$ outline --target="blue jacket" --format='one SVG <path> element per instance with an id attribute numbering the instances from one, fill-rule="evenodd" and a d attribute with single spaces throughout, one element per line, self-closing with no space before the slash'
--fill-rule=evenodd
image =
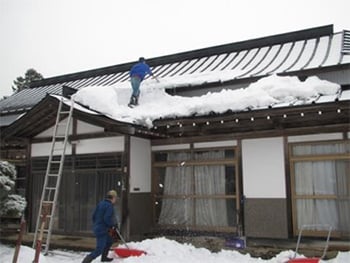
<path id="1" fill-rule="evenodd" d="M 152 75 L 154 75 L 153 74 L 149 66 L 144 62 L 139 62 L 132 67 L 130 71 L 130 77 L 138 76 L 141 80 L 142 81 L 147 74 Z"/>
<path id="2" fill-rule="evenodd" d="M 94 211 L 92 219 L 93 221 L 93 230 L 96 236 L 100 236 L 103 235 L 108 234 L 108 229 L 112 227 L 116 224 L 116 217 L 115 217 L 113 204 L 109 200 L 105 199 L 98 204 Z"/>

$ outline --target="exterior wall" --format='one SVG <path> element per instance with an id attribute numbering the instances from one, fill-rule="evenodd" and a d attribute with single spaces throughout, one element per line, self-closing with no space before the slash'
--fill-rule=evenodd
<path id="1" fill-rule="evenodd" d="M 117 137 L 97 138 L 93 139 L 79 140 L 77 143 L 76 153 L 79 154 L 97 153 L 118 152 L 123 152 L 124 150 L 124 136 L 115 136 Z"/>
<path id="2" fill-rule="evenodd" d="M 31 157 L 38 157 L 49 156 L 50 154 L 51 144 L 53 143 L 49 142 L 44 142 L 46 143 L 33 143 L 31 146 Z M 66 147 L 66 154 L 70 154 L 69 155 L 72 153 L 72 149 L 71 144 L 67 144 Z M 62 146 L 63 148 L 63 143 L 60 143 Z M 59 154 L 62 152 L 56 152 Z"/>
<path id="3" fill-rule="evenodd" d="M 102 153 L 115 152 L 124 152 L 124 136 L 113 136 L 115 137 L 96 138 L 80 140 L 74 142 L 76 145 L 76 154 Z M 77 135 L 85 134 L 100 133 L 104 132 L 104 128 L 97 126 L 84 122 L 77 120 Z M 31 157 L 49 156 L 51 147 L 51 142 L 46 142 L 44 143 L 36 143 L 32 144 Z M 35 137 L 36 138 L 52 138 L 54 126 L 49 128 Z M 72 154 L 72 147 L 71 143 L 67 143 L 66 154 Z M 72 135 L 72 125 L 71 125 L 69 134 Z M 61 133 L 64 133 L 63 129 Z"/>
<path id="4" fill-rule="evenodd" d="M 285 172 L 284 149 L 283 137 L 255 139 L 242 140 L 242 154 L 243 188 L 243 193 L 245 197 L 244 217 L 245 223 L 245 235 L 252 237 L 287 238 L 288 234 L 287 206 Z"/>
<path id="5" fill-rule="evenodd" d="M 130 144 L 130 192 L 133 193 L 137 192 L 150 193 L 151 191 L 151 145 L 149 140 L 139 138 L 135 137 L 131 137 Z"/>
<path id="6" fill-rule="evenodd" d="M 307 142 L 320 141 L 335 140 L 339 140 L 343 139 L 343 134 L 341 133 L 325 133 L 321 134 L 306 135 L 296 136 L 289 136 L 288 139 L 288 143 L 301 142 Z"/>
<path id="7" fill-rule="evenodd" d="M 152 197 L 151 193 L 131 193 L 128 198 L 129 208 L 130 227 L 129 238 L 131 240 L 138 240 L 142 239 L 143 235 L 147 233 L 151 232 L 152 224 L 153 224 L 152 217 L 152 210 L 153 212 L 152 203 Z"/>
<path id="8" fill-rule="evenodd" d="M 222 147 L 237 146 L 237 141 L 235 140 L 228 140 L 226 141 L 222 141 L 206 142 L 194 143 L 194 148 L 205 148 L 218 147 Z"/>
<path id="9" fill-rule="evenodd" d="M 100 132 L 104 132 L 104 128 L 98 126 L 92 125 L 88 123 L 78 120 L 77 123 L 77 134 L 86 134 Z M 51 137 L 53 134 L 54 125 L 48 129 L 35 136 L 35 138 L 40 138 Z M 72 132 L 72 126 L 71 124 L 69 133 L 71 136 Z M 65 119 L 60 122 L 61 123 L 62 123 L 66 120 Z M 60 128 L 62 128 L 64 127 L 62 125 Z M 64 132 L 63 128 L 62 132 Z M 58 131 L 61 132 L 60 130 Z"/>
<path id="10" fill-rule="evenodd" d="M 152 146 L 152 151 L 170 150 L 177 150 L 186 149 L 190 149 L 190 145 L 189 143 L 187 144 L 182 144 L 166 145 Z"/>
<path id="11" fill-rule="evenodd" d="M 80 140 L 76 142 L 76 154 L 102 153 L 113 152 L 124 152 L 124 136 L 117 136 L 115 137 L 100 138 L 92 139 Z M 34 157 L 49 156 L 51 147 L 51 142 L 47 142 L 43 143 L 33 143 L 31 149 L 31 156 Z M 66 154 L 68 155 L 72 154 L 72 146 L 69 142 L 66 146 Z"/>
<path id="12" fill-rule="evenodd" d="M 243 188 L 244 195 L 248 198 L 286 198 L 284 156 L 283 137 L 278 137 L 276 138 L 252 139 L 242 141 Z"/>
<path id="13" fill-rule="evenodd" d="M 130 239 L 135 240 L 139 239 L 145 233 L 150 232 L 152 225 L 152 206 L 151 183 L 151 145 L 150 140 L 134 137 L 130 137 L 130 193 L 128 198 L 129 214 L 129 235 Z"/>
<path id="14" fill-rule="evenodd" d="M 104 128 L 98 126 L 92 125 L 88 123 L 78 120 L 77 123 L 77 134 L 85 134 L 97 132 L 104 132 Z"/>
<path id="15" fill-rule="evenodd" d="M 51 137 L 53 136 L 54 126 L 53 126 L 48 129 L 42 132 L 36 136 L 34 137 L 37 138 L 42 138 Z M 63 125 L 59 127 L 58 128 L 58 133 L 60 134 L 64 134 L 65 132 L 65 126 Z M 72 133 L 72 125 L 70 125 L 69 131 L 69 135 L 73 134 Z M 59 122 L 62 123 L 63 123 L 67 120 L 65 119 L 64 119 Z"/>
<path id="16" fill-rule="evenodd" d="M 282 198 L 247 198 L 245 202 L 244 213 L 245 235 L 249 237 L 274 238 L 288 238 L 288 226 L 287 207 L 287 203 L 286 199 Z"/>

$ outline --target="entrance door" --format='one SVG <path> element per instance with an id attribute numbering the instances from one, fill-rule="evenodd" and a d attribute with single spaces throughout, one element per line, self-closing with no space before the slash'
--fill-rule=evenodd
<path id="1" fill-rule="evenodd" d="M 62 182 L 56 218 L 57 218 L 56 228 L 55 229 L 60 232 L 71 233 L 91 233 L 92 225 L 92 214 L 96 206 L 96 204 L 104 198 L 107 191 L 113 189 L 117 190 L 119 195 L 121 192 L 121 174 L 112 170 L 98 171 L 82 171 L 78 170 L 73 173 L 69 172 L 65 173 Z M 115 211 L 117 216 L 120 214 L 120 206 L 118 201 Z"/>
<path id="2" fill-rule="evenodd" d="M 61 182 L 60 191 L 54 221 L 54 232 L 64 234 L 91 234 L 92 226 L 92 215 L 97 203 L 103 199 L 108 190 L 115 189 L 120 196 L 121 194 L 123 182 L 122 161 L 121 163 L 122 154 L 114 154 L 116 155 L 90 156 L 92 155 L 78 156 L 73 159 L 71 156 L 67 156 Z M 34 231 L 37 218 L 43 184 L 44 180 L 47 158 L 35 158 L 32 162 L 32 175 L 31 220 L 31 231 Z M 116 214 L 121 218 L 120 214 L 122 201 L 120 198 L 116 207 Z"/>

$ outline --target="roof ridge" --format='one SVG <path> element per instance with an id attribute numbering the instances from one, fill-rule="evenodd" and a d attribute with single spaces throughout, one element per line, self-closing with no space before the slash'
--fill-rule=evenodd
<path id="1" fill-rule="evenodd" d="M 165 64 L 207 56 L 217 55 L 232 52 L 249 49 L 271 45 L 280 44 L 295 41 L 321 37 L 322 36 L 333 34 L 333 25 L 322 26 L 306 29 L 268 36 L 220 45 L 171 54 L 147 59 L 148 64 L 151 66 L 155 66 Z M 32 88 L 40 86 L 55 84 L 68 81 L 72 81 L 85 78 L 96 77 L 102 75 L 128 71 L 135 61 L 94 69 L 61 75 L 43 79 L 38 81 L 32 82 L 30 86 Z"/>

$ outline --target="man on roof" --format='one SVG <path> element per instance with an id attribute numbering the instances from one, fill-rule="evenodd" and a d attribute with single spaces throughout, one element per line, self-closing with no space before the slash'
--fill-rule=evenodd
<path id="1" fill-rule="evenodd" d="M 132 95 L 130 100 L 129 107 L 133 107 L 138 105 L 138 100 L 140 93 L 140 87 L 141 83 L 147 75 L 153 76 L 153 78 L 155 78 L 158 82 L 158 80 L 153 74 L 149 66 L 143 57 L 140 57 L 138 63 L 132 66 L 131 70 L 130 71 L 130 77 L 132 89 Z"/>

